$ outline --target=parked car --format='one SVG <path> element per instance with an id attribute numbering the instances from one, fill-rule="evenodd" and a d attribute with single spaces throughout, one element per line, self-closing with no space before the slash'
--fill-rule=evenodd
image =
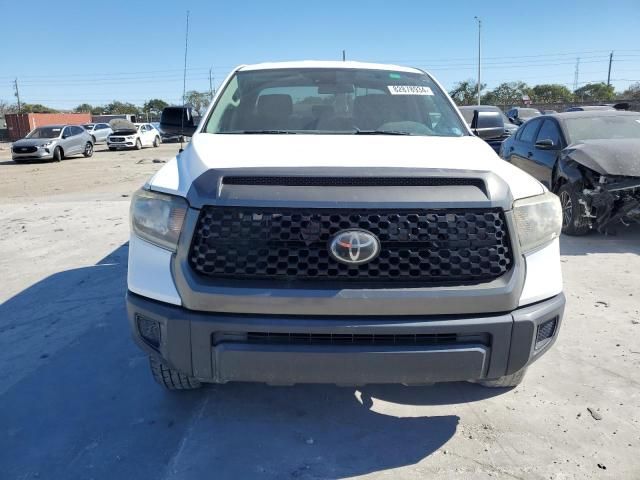
<path id="1" fill-rule="evenodd" d="M 149 146 L 158 147 L 161 142 L 161 135 L 159 131 L 150 124 L 146 123 L 134 124 L 124 119 L 116 119 L 109 122 L 114 132 L 107 137 L 107 145 L 109 150 L 126 149 L 134 148 L 139 150 L 144 147 Z"/>
<path id="2" fill-rule="evenodd" d="M 481 105 L 479 106 L 461 106 L 459 109 L 467 124 L 478 136 L 484 140 L 497 152 L 498 152 L 503 141 L 516 131 L 518 127 L 510 122 L 500 108 L 496 106 Z M 487 112 L 492 114 L 484 115 L 484 122 L 480 130 L 478 126 L 474 124 L 474 116 L 475 112 Z M 486 131 L 488 135 L 484 134 Z"/>
<path id="3" fill-rule="evenodd" d="M 608 111 L 615 110 L 614 106 L 604 105 L 594 105 L 592 106 L 574 106 L 566 108 L 564 112 L 587 111 Z"/>
<path id="4" fill-rule="evenodd" d="M 515 135 L 503 143 L 500 155 L 506 160 L 534 176 L 550 189 L 559 195 L 563 209 L 563 232 L 572 235 L 584 235 L 594 228 L 601 232 L 613 232 L 619 223 L 640 222 L 640 121 L 640 113 L 611 110 L 587 110 L 544 116 L 527 121 Z"/>
<path id="5" fill-rule="evenodd" d="M 102 143 L 107 141 L 107 137 L 113 132 L 109 124 L 105 123 L 89 123 L 82 126 L 92 135 L 94 143 Z"/>
<path id="6" fill-rule="evenodd" d="M 510 121 L 516 125 L 520 125 L 531 118 L 536 117 L 542 115 L 538 109 L 532 108 L 528 108 L 516 107 L 509 110 L 506 114 Z"/>
<path id="7" fill-rule="evenodd" d="M 82 154 L 86 157 L 92 157 L 94 149 L 93 137 L 80 125 L 49 125 L 33 129 L 25 138 L 12 143 L 12 158 L 15 163 L 28 160 L 53 160 L 58 162 L 67 157 L 78 154 Z"/>
<path id="8" fill-rule="evenodd" d="M 558 239 L 562 218 L 559 199 L 528 174 L 499 158 L 485 142 L 473 135 L 451 99 L 431 76 L 420 69 L 353 62 L 306 62 L 245 65 L 231 72 L 200 124 L 178 110 L 163 112 L 161 124 L 165 132 L 184 132 L 193 137 L 185 149 L 159 170 L 132 198 L 127 307 L 134 338 L 150 358 L 151 373 L 157 382 L 169 389 L 193 389 L 205 382 L 330 383 L 349 384 L 390 383 L 421 384 L 427 382 L 474 380 L 491 387 L 514 386 L 523 380 L 527 366 L 547 351 L 558 335 L 564 307 Z"/>
<path id="9" fill-rule="evenodd" d="M 185 139 L 184 136 L 179 134 L 167 133 L 162 130 L 159 122 L 155 122 L 151 124 L 160 132 L 161 138 L 162 143 L 174 143 L 186 140 Z"/>

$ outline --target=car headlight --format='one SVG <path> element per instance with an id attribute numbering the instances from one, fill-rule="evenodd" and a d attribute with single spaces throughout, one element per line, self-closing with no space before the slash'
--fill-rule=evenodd
<path id="1" fill-rule="evenodd" d="M 125 136 L 126 140 L 133 140 L 134 138 L 134 136 L 126 136 L 126 138 Z"/>
<path id="2" fill-rule="evenodd" d="M 143 190 L 139 190 L 133 195 L 130 212 L 132 231 L 139 237 L 167 250 L 175 251 L 188 207 L 186 200 L 180 197 Z"/>
<path id="3" fill-rule="evenodd" d="M 51 146 L 53 143 L 53 141 L 50 141 L 46 142 L 40 145 L 40 147 L 45 148 Z"/>
<path id="4" fill-rule="evenodd" d="M 524 254 L 530 252 L 546 244 L 559 237 L 562 225 L 562 211 L 559 199 L 556 195 L 550 192 L 544 194 L 526 198 L 515 201 L 513 205 L 514 216 L 521 248 Z"/>

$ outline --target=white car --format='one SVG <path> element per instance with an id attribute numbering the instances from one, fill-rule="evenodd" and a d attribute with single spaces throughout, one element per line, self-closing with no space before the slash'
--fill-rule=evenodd
<path id="1" fill-rule="evenodd" d="M 558 198 L 530 175 L 499 158 L 488 144 L 474 136 L 448 94 L 432 76 L 417 68 L 350 62 L 287 62 L 238 67 L 228 76 L 197 128 L 192 126 L 188 108 L 164 111 L 161 128 L 193 135 L 188 147 L 165 165 L 132 197 L 127 306 L 134 339 L 150 358 L 151 374 L 167 389 L 193 389 L 205 382 L 328 383 L 356 385 L 375 383 L 419 384 L 448 381 L 474 381 L 490 387 L 510 387 L 522 382 L 528 366 L 547 352 L 558 336 L 565 306 L 559 248 L 562 213 Z"/>
<path id="2" fill-rule="evenodd" d="M 133 124 L 127 120 L 117 119 L 110 122 L 114 132 L 107 137 L 107 145 L 109 150 L 126 149 L 134 148 L 139 150 L 144 147 L 158 147 L 161 142 L 161 134 L 153 125 L 146 123 L 139 123 Z"/>
<path id="3" fill-rule="evenodd" d="M 94 143 L 101 143 L 106 142 L 109 135 L 113 133 L 111 126 L 107 123 L 90 123 L 81 125 L 91 134 L 93 139 Z"/>

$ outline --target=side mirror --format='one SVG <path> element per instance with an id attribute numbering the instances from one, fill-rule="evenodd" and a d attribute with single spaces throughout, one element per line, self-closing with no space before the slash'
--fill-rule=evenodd
<path id="1" fill-rule="evenodd" d="M 65 132 L 62 136 L 62 139 L 66 139 L 70 136 L 71 136 L 70 134 L 66 133 Z"/>
<path id="2" fill-rule="evenodd" d="M 553 140 L 549 139 L 543 139 L 541 140 L 536 142 L 535 145 L 536 148 L 542 150 L 550 150 L 555 149 L 556 145 L 554 144 Z"/>
<path id="3" fill-rule="evenodd" d="M 165 133 L 177 135 L 193 136 L 197 128 L 199 119 L 195 117 L 193 109 L 187 106 L 183 107 L 166 107 L 162 112 L 160 123 L 160 129 Z"/>
<path id="4" fill-rule="evenodd" d="M 515 118 L 510 116 L 509 118 L 508 116 L 509 121 L 514 124 L 516 123 L 516 122 Z"/>
<path id="5" fill-rule="evenodd" d="M 471 128 L 474 134 L 484 140 L 498 138 L 504 135 L 504 124 L 500 112 L 494 111 L 484 111 L 474 110 L 474 115 L 471 124 Z"/>

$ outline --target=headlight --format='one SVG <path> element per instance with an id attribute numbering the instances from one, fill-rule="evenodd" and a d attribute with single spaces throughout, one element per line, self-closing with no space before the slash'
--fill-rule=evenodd
<path id="1" fill-rule="evenodd" d="M 529 252 L 552 241 L 560 235 L 562 224 L 562 212 L 560 202 L 557 196 L 550 192 L 544 194 L 515 201 L 513 205 L 513 209 L 519 240 L 523 253 Z"/>
<path id="2" fill-rule="evenodd" d="M 52 145 L 53 141 L 50 141 L 46 142 L 40 145 L 43 149 L 44 148 L 48 147 Z"/>
<path id="3" fill-rule="evenodd" d="M 156 245 L 175 252 L 188 206 L 186 200 L 180 197 L 143 190 L 139 190 L 133 195 L 130 213 L 132 229 L 136 235 Z"/>
<path id="4" fill-rule="evenodd" d="M 130 140 L 134 139 L 134 136 L 126 136 L 126 138 L 125 136 L 126 140 Z"/>

